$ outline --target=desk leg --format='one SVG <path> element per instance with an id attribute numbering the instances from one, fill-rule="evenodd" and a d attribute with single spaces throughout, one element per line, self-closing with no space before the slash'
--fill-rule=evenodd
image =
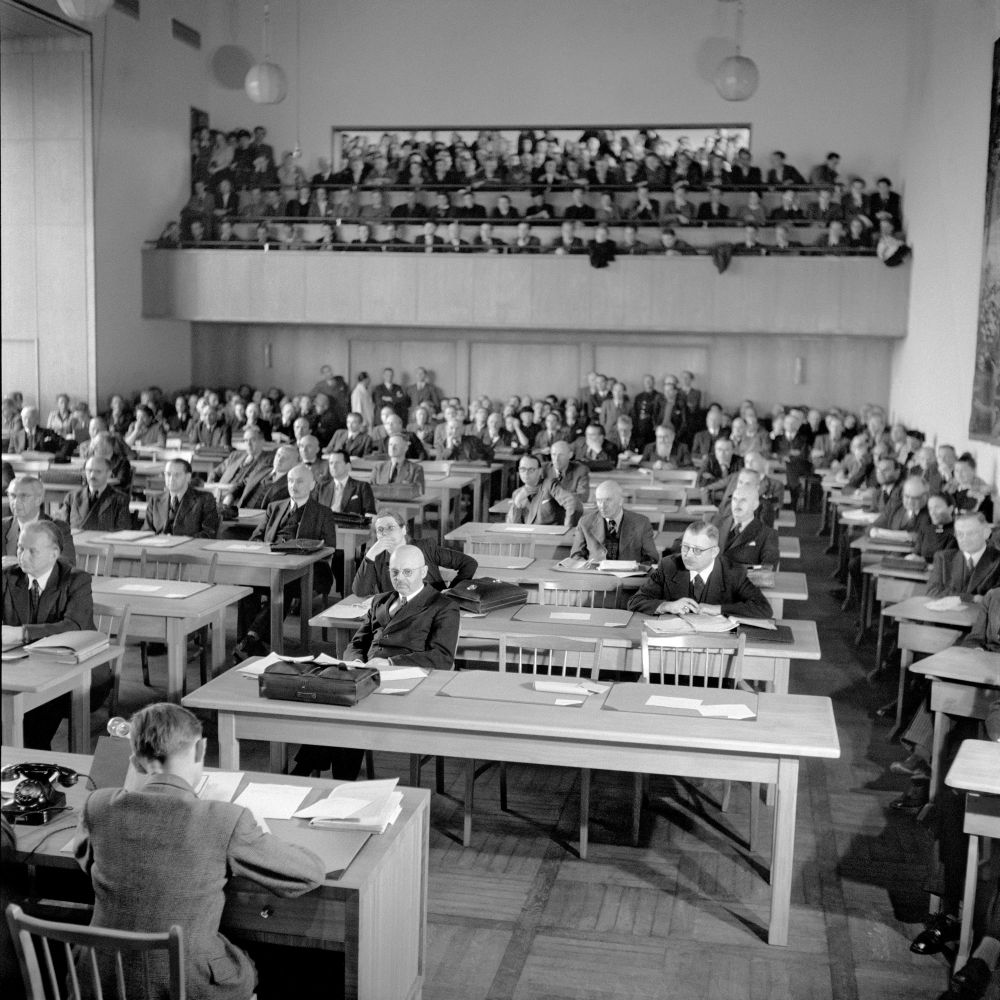
<path id="1" fill-rule="evenodd" d="M 235 727 L 235 717 L 233 713 L 219 711 L 218 716 L 217 727 L 218 733 L 217 737 L 219 746 L 219 769 L 235 771 L 239 769 L 240 749 Z"/>
<path id="2" fill-rule="evenodd" d="M 14 747 L 24 747 L 24 740 L 23 723 L 25 710 L 24 705 L 24 695 L 19 693 L 3 692 L 2 699 L 2 711 L 0 715 L 2 719 L 2 737 L 3 745 Z"/>
<path id="3" fill-rule="evenodd" d="M 913 661 L 913 653 L 908 650 L 901 650 L 900 661 L 895 726 L 890 738 L 895 739 L 901 732 L 903 724 L 904 700 L 906 688 L 908 669 Z"/>
<path id="4" fill-rule="evenodd" d="M 308 648 L 309 638 L 309 627 L 308 623 L 313 614 L 313 594 L 314 564 L 310 563 L 300 580 L 300 643 L 303 651 Z"/>
<path id="5" fill-rule="evenodd" d="M 941 771 L 941 763 L 944 744 L 951 727 L 949 716 L 944 712 L 935 710 L 932 745 L 931 768 L 931 777 L 929 789 L 929 800 L 934 801 L 939 795 L 943 789 L 943 775 Z"/>
<path id="6" fill-rule="evenodd" d="M 768 937 L 769 945 L 787 945 L 790 916 L 790 902 L 797 802 L 797 788 L 799 761 L 794 758 L 780 758 L 778 767 L 777 800 L 774 818 L 771 865 L 771 910 Z"/>
<path id="7" fill-rule="evenodd" d="M 174 703 L 179 703 L 181 699 L 186 668 L 187 652 L 187 635 L 182 618 L 167 618 L 166 623 L 167 669 L 167 700 Z"/>
<path id="8" fill-rule="evenodd" d="M 969 835 L 966 872 L 962 906 L 961 929 L 959 944 L 954 969 L 960 969 L 965 965 L 970 954 L 972 937 L 975 896 L 978 878 L 979 835 Z"/>
<path id="9" fill-rule="evenodd" d="M 74 690 L 70 692 L 71 704 L 69 723 L 69 745 L 71 753 L 90 754 L 90 678 L 89 674 L 80 678 Z"/>
<path id="10" fill-rule="evenodd" d="M 284 588 L 280 572 L 273 572 L 271 576 L 270 599 L 270 618 L 271 644 L 273 651 L 279 654 L 284 654 L 283 622 L 285 610 L 284 605 Z"/>
<path id="11" fill-rule="evenodd" d="M 482 477 L 477 474 L 474 478 L 472 487 L 473 491 L 473 517 L 476 521 L 485 522 L 488 518 L 487 513 L 483 506 Z"/>
<path id="12" fill-rule="evenodd" d="M 211 654 L 212 676 L 218 673 L 225 662 L 226 655 L 225 642 L 226 637 L 225 618 L 225 609 L 221 609 L 213 620 L 211 627 Z"/>

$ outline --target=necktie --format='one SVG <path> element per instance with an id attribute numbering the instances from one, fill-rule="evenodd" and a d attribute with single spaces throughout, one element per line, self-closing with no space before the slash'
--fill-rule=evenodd
<path id="1" fill-rule="evenodd" d="M 619 552 L 619 534 L 617 525 L 614 520 L 606 520 L 605 541 L 605 547 L 607 558 L 613 560 L 618 558 Z"/>
<path id="2" fill-rule="evenodd" d="M 29 602 L 30 624 L 37 624 L 40 595 L 39 585 L 37 580 L 32 580 L 29 590 Z"/>
<path id="3" fill-rule="evenodd" d="M 563 477 L 561 473 L 558 473 L 553 480 L 553 486 L 558 486 L 561 484 Z"/>
<path id="4" fill-rule="evenodd" d="M 89 494 L 89 506 L 92 508 L 96 506 L 98 501 L 98 494 L 91 492 Z"/>
<path id="5" fill-rule="evenodd" d="M 391 603 L 388 614 L 390 619 L 394 617 L 405 606 L 406 602 L 404 598 L 399 596 Z"/>
<path id="6" fill-rule="evenodd" d="M 179 499 L 175 496 L 171 496 L 169 504 L 167 521 L 165 527 L 165 533 L 172 534 L 175 521 L 179 505 Z"/>
<path id="7" fill-rule="evenodd" d="M 698 573 L 691 577 L 690 585 L 691 595 L 694 600 L 701 603 L 705 587 L 703 579 Z"/>
<path id="8" fill-rule="evenodd" d="M 397 481 L 399 468 L 397 463 L 392 463 L 389 479 L 389 483 L 392 484 Z"/>
<path id="9" fill-rule="evenodd" d="M 972 556 L 967 554 L 965 557 L 965 567 L 963 577 L 963 589 L 969 586 L 975 567 Z"/>

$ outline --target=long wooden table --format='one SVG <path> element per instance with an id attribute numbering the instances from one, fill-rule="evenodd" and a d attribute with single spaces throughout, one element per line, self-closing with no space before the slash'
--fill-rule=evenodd
<path id="1" fill-rule="evenodd" d="M 406 696 L 371 696 L 354 707 L 316 706 L 259 698 L 256 683 L 232 670 L 187 696 L 183 703 L 190 708 L 217 712 L 221 767 L 238 769 L 241 739 L 342 746 L 479 759 L 601 769 L 612 763 L 616 770 L 754 782 L 777 786 L 770 870 L 772 904 L 767 939 L 773 945 L 787 944 L 799 762 L 801 758 L 838 758 L 840 750 L 831 704 L 828 698 L 764 694 L 759 697 L 757 720 L 747 722 L 676 716 L 666 726 L 662 716 L 640 712 L 602 710 L 607 695 L 592 696 L 576 708 L 441 696 L 442 690 L 456 673 L 435 671 Z M 507 674 L 512 690 L 526 681 L 522 675 Z"/>
<path id="2" fill-rule="evenodd" d="M 429 792 L 403 787 L 402 814 L 384 834 L 370 837 L 340 879 L 328 878 L 318 889 L 297 898 L 276 897 L 246 878 L 232 879 L 226 887 L 227 902 L 222 919 L 221 931 L 241 938 L 290 946 L 344 952 L 345 967 L 344 996 L 350 1000 L 419 1000 L 425 972 L 429 826 Z M 77 869 L 73 855 L 61 850 L 71 836 L 88 793 L 83 780 L 65 791 L 71 811 L 46 826 L 15 825 L 16 860 L 55 869 Z M 3 766 L 27 760 L 65 765 L 83 774 L 91 772 L 91 756 L 18 749 L 4 746 L 0 752 Z M 247 772 L 237 794 L 251 781 L 312 787 L 303 803 L 308 804 L 328 794 L 340 782 Z M 330 831 L 308 830 L 302 820 L 295 841 L 309 846 L 309 838 L 331 837 Z M 296 982 L 294 970 L 289 970 L 289 986 Z"/>

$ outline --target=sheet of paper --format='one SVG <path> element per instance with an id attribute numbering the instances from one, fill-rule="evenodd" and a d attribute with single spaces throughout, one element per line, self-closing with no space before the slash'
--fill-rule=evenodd
<path id="1" fill-rule="evenodd" d="M 547 680 L 538 679 L 534 681 L 533 688 L 537 691 L 550 693 L 580 695 L 587 696 L 591 694 L 599 694 L 604 693 L 609 689 L 607 685 L 602 685 L 584 681 L 569 681 Z"/>
<path id="2" fill-rule="evenodd" d="M 754 717 L 754 713 L 750 708 L 742 704 L 738 703 L 728 705 L 724 704 L 702 705 L 698 708 L 699 713 L 704 717 L 714 717 L 734 719 L 742 719 Z"/>
<path id="3" fill-rule="evenodd" d="M 296 812 L 293 817 L 298 819 L 325 818 L 343 818 L 348 817 L 376 802 L 384 800 L 395 791 L 398 784 L 398 778 L 348 783 L 337 787 L 325 798 L 318 800 L 307 807 Z"/>
<path id="4" fill-rule="evenodd" d="M 646 700 L 645 704 L 651 706 L 678 709 L 698 709 L 702 704 L 701 699 L 694 699 L 682 697 L 677 697 L 656 695 L 652 695 Z"/>
<path id="5" fill-rule="evenodd" d="M 100 537 L 100 541 L 105 542 L 129 542 L 151 537 L 153 532 L 141 530 L 125 530 L 106 534 Z"/>
<path id="6" fill-rule="evenodd" d="M 371 607 L 373 597 L 363 599 L 347 598 L 322 611 L 322 617 L 331 617 L 345 619 L 361 619 L 366 617 Z"/>
<path id="7" fill-rule="evenodd" d="M 313 662 L 319 664 L 326 665 L 343 662 L 322 652 L 316 656 L 308 655 L 299 657 L 283 656 L 275 652 L 272 652 L 249 665 L 237 667 L 238 671 L 246 676 L 255 677 L 262 673 L 268 666 L 282 662 L 309 663 Z"/>
<path id="8" fill-rule="evenodd" d="M 955 610 L 962 605 L 962 599 L 958 596 L 947 596 L 942 598 L 928 602 L 925 606 L 929 611 L 946 611 Z"/>
<path id="9" fill-rule="evenodd" d="M 399 667 L 397 668 L 381 668 L 379 672 L 382 681 L 398 681 L 425 678 L 428 672 L 418 667 Z"/>
<path id="10" fill-rule="evenodd" d="M 162 588 L 164 584 L 144 584 L 137 583 L 133 584 L 123 584 L 118 587 L 118 593 L 145 593 L 154 594 L 159 592 Z"/>
<path id="11" fill-rule="evenodd" d="M 306 787 L 280 784 L 260 783 L 250 783 L 237 799 L 235 804 L 246 807 L 253 813 L 254 817 L 265 832 L 270 830 L 266 823 L 266 818 L 290 819 L 310 790 Z"/>
<path id="12" fill-rule="evenodd" d="M 583 704 L 583 700 L 573 699 L 561 698 L 555 700 L 554 704 L 557 706 L 573 706 Z"/>
<path id="13" fill-rule="evenodd" d="M 190 540 L 188 536 L 168 535 L 160 535 L 142 539 L 142 545 L 152 547 L 162 547 L 166 548 L 180 545 Z"/>
<path id="14" fill-rule="evenodd" d="M 591 616 L 589 613 L 577 612 L 554 612 L 550 612 L 550 620 L 561 620 L 584 621 L 589 621 Z"/>
<path id="15" fill-rule="evenodd" d="M 244 772 L 208 772 L 204 776 L 197 791 L 198 797 L 204 800 L 231 802 L 244 777 Z"/>
<path id="16" fill-rule="evenodd" d="M 374 693 L 385 695 L 389 695 L 404 694 L 408 693 L 410 689 L 406 688 L 388 688 L 379 686 Z"/>
<path id="17" fill-rule="evenodd" d="M 217 549 L 221 551 L 244 552 L 255 553 L 253 552 L 269 551 L 269 543 L 263 542 L 254 542 L 229 541 L 225 542 L 219 542 L 213 545 L 205 546 L 206 549 Z"/>

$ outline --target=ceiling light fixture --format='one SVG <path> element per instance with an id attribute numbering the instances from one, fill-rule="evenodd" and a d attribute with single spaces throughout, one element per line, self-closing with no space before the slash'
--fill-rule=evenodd
<path id="1" fill-rule="evenodd" d="M 735 54 L 723 60 L 714 73 L 714 83 L 720 96 L 729 101 L 743 101 L 751 97 L 756 91 L 759 81 L 759 71 L 753 60 L 741 54 L 744 9 L 743 0 L 736 0 L 737 6 L 735 41 Z"/>
<path id="2" fill-rule="evenodd" d="M 278 65 L 270 61 L 269 40 L 269 29 L 270 23 L 269 4 L 264 4 L 263 42 L 264 59 L 250 68 L 245 78 L 244 89 L 251 100 L 259 104 L 277 104 L 284 100 L 287 93 L 287 79 L 284 70 Z"/>

